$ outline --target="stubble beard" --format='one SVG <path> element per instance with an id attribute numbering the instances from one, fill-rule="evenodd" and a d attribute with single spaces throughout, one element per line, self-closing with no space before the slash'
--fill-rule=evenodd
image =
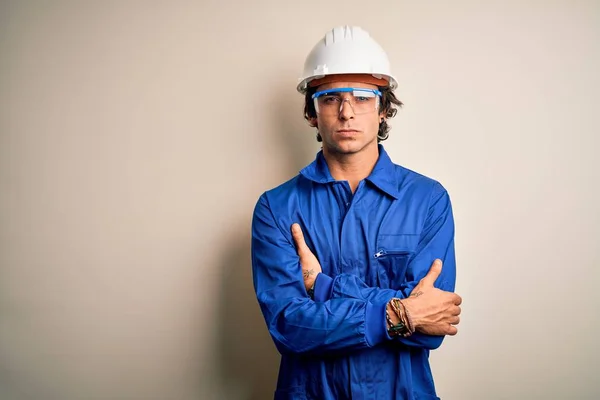
<path id="1" fill-rule="evenodd" d="M 360 153 L 372 145 L 377 142 L 377 138 L 375 137 L 366 142 L 360 147 L 355 146 L 355 142 L 356 143 L 360 142 L 360 140 L 353 138 L 346 139 L 340 142 L 338 141 L 329 141 L 323 140 L 323 146 L 327 153 L 339 157 L 348 156 Z M 346 145 L 349 141 L 351 144 L 350 146 Z"/>

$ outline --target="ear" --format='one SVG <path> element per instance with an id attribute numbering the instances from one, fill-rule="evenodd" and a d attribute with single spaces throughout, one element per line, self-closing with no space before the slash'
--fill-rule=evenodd
<path id="1" fill-rule="evenodd" d="M 308 121 L 309 125 L 312 127 L 318 128 L 318 123 L 317 118 L 309 118 Z"/>

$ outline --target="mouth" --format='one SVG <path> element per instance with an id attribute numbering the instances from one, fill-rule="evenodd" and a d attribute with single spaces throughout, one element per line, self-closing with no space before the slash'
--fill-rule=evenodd
<path id="1" fill-rule="evenodd" d="M 355 134 L 359 132 L 358 130 L 350 129 L 342 129 L 335 131 L 339 134 L 346 135 L 350 135 Z"/>

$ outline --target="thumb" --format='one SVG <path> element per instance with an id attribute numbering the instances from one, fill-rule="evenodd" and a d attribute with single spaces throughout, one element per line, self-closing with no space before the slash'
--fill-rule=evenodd
<path id="1" fill-rule="evenodd" d="M 294 240 L 297 250 L 299 254 L 306 251 L 310 251 L 305 241 L 303 233 L 301 228 L 299 224 L 298 223 L 294 223 L 291 228 L 292 236 Z"/>
<path id="2" fill-rule="evenodd" d="M 436 259 L 431 266 L 430 269 L 424 278 L 421 279 L 420 283 L 421 283 L 426 286 L 430 286 L 433 287 L 436 280 L 439 276 L 442 270 L 442 262 L 440 259 Z"/>

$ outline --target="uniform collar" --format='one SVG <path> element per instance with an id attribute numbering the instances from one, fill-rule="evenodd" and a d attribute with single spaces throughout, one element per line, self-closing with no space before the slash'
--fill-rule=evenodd
<path id="1" fill-rule="evenodd" d="M 371 173 L 366 179 L 379 189 L 397 200 L 399 196 L 398 189 L 398 182 L 395 171 L 395 166 L 381 144 L 379 144 L 379 157 Z M 328 166 L 321 150 L 317 155 L 315 160 L 310 164 L 301 170 L 300 174 L 310 180 L 322 184 L 336 181 L 331 175 Z"/>

